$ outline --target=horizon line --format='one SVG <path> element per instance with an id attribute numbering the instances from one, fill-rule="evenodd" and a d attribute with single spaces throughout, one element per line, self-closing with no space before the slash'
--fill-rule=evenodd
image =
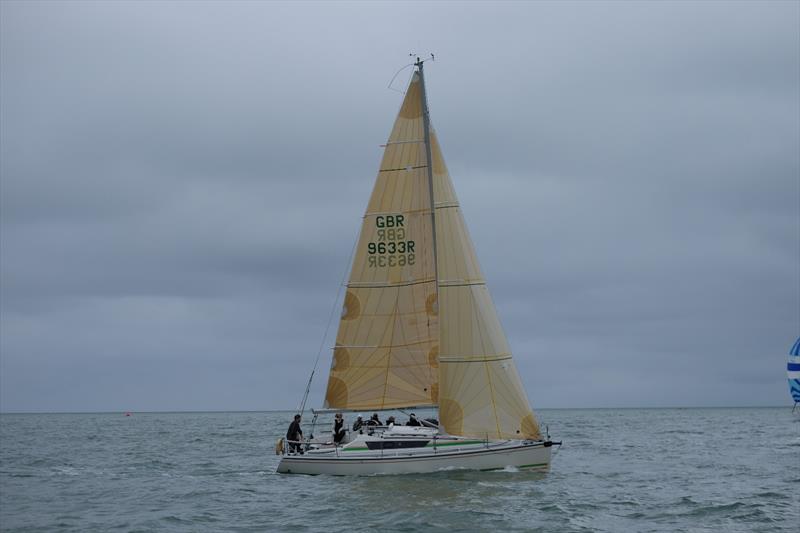
<path id="1" fill-rule="evenodd" d="M 141 410 L 121 409 L 98 411 L 89 410 L 67 411 L 48 411 L 0 410 L 0 415 L 47 414 L 122 414 L 127 413 L 156 414 L 227 413 L 274 413 L 297 412 L 296 409 L 252 409 L 188 410 Z M 634 409 L 739 409 L 766 408 L 791 408 L 792 404 L 782 405 L 741 405 L 721 406 L 717 405 L 673 406 L 615 406 L 571 407 L 544 407 L 535 409 L 534 413 L 538 411 L 563 410 L 611 410 Z M 371 409 L 364 409 L 365 412 Z"/>

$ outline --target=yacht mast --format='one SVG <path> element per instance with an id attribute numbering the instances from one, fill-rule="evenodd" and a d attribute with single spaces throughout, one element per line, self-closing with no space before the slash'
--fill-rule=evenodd
<path id="1" fill-rule="evenodd" d="M 424 75 L 423 66 L 424 61 L 417 57 L 415 64 L 419 72 L 422 103 L 424 139 L 426 154 L 426 164 L 428 180 L 430 204 L 431 210 L 431 219 L 433 254 L 436 296 L 436 308 L 438 317 L 439 295 L 439 284 L 436 230 L 436 211 L 433 180 L 433 164 L 432 151 L 430 137 L 430 119 Z M 439 344 L 441 344 L 441 332 L 439 335 Z M 439 328 L 441 328 L 441 320 L 439 320 Z"/>
<path id="2" fill-rule="evenodd" d="M 423 118 L 424 140 L 427 164 L 426 165 L 428 178 L 429 194 L 431 209 L 431 219 L 433 251 L 437 309 L 439 301 L 439 284 L 436 231 L 435 205 L 433 179 L 433 167 L 432 152 L 430 138 L 430 120 L 424 76 L 423 67 L 424 60 L 417 57 L 415 64 L 419 72 L 421 91 Z"/>

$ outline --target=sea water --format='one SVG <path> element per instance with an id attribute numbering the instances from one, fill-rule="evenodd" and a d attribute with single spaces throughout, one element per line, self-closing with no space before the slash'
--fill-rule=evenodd
<path id="1" fill-rule="evenodd" d="M 0 530 L 6 531 L 216 531 L 547 531 L 558 532 L 601 531 L 721 531 L 799 532 L 800 528 L 800 416 L 784 408 L 539 410 L 538 415 L 555 440 L 563 440 L 549 473 L 448 471 L 425 475 L 338 477 L 276 474 L 275 440 L 286 432 L 291 412 L 80 414 L 0 414 Z"/>

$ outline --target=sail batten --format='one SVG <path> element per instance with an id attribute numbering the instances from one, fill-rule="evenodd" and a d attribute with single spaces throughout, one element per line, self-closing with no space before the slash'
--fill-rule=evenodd
<path id="1" fill-rule="evenodd" d="M 414 165 L 412 166 L 411 165 L 401 168 L 396 168 L 380 169 L 379 172 L 395 172 L 416 170 L 420 169 L 427 168 L 427 165 Z"/>
<path id="2" fill-rule="evenodd" d="M 432 283 L 434 279 L 426 279 L 424 280 L 420 280 L 409 282 L 351 282 L 346 285 L 348 287 L 369 288 L 382 289 L 380 288 L 407 286 L 428 283 Z"/>
<path id="3" fill-rule="evenodd" d="M 472 363 L 477 363 L 512 359 L 512 354 L 506 353 L 507 354 L 487 355 L 482 354 L 478 355 L 459 355 L 455 356 L 439 355 L 439 363 L 453 363 L 457 362 Z"/>

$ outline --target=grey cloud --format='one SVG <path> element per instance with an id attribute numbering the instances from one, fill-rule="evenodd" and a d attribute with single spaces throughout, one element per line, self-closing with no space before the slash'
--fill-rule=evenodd
<path id="1" fill-rule="evenodd" d="M 800 324 L 800 10 L 795 3 L 295 3 L 5 3 L 0 14 L 0 410 L 221 409 L 291 408 L 296 405 L 317 353 L 374 178 L 381 150 L 402 96 L 384 88 L 412 51 L 437 53 L 427 72 L 433 119 L 490 287 L 535 406 L 780 404 L 787 401 L 783 362 Z M 312 400 L 319 403 L 333 331 L 325 342 Z"/>

